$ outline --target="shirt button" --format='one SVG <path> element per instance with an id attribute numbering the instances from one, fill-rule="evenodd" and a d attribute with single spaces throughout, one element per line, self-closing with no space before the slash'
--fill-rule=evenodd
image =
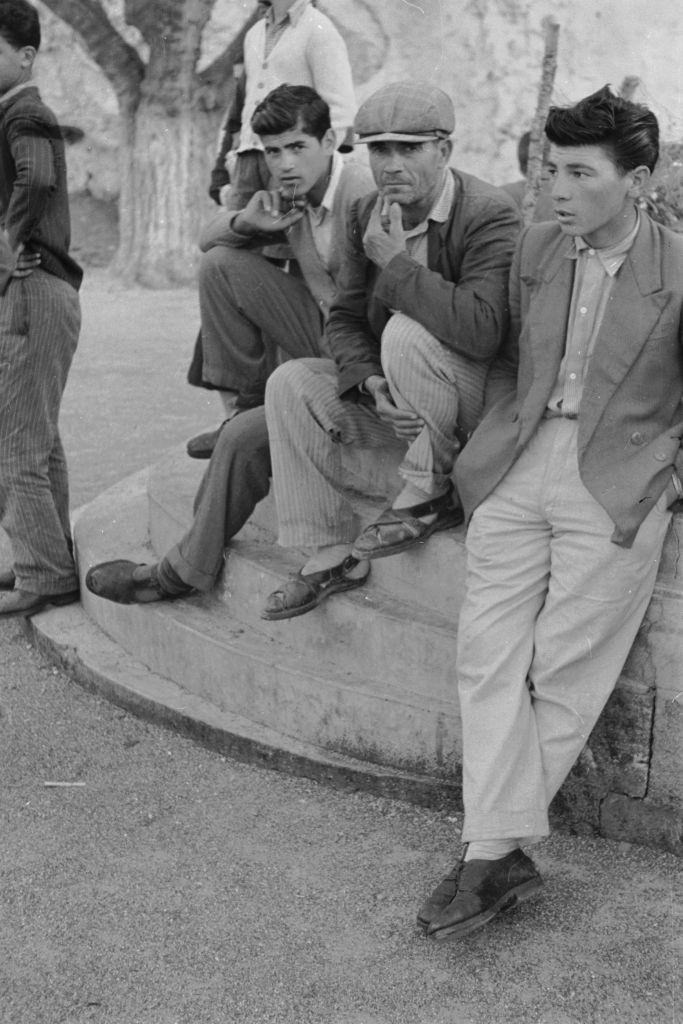
<path id="1" fill-rule="evenodd" d="M 570 373 L 569 375 L 569 379 L 571 380 L 575 380 L 577 375 L 575 374 L 577 373 Z"/>
<path id="2" fill-rule="evenodd" d="M 669 455 L 665 452 L 659 451 L 654 453 L 654 459 L 661 462 L 665 462 L 669 461 Z"/>
<path id="3" fill-rule="evenodd" d="M 581 315 L 585 315 L 587 312 L 587 307 L 583 306 L 585 307 L 581 307 L 580 310 Z"/>
<path id="4" fill-rule="evenodd" d="M 595 250 L 591 248 L 592 249 L 588 249 L 588 255 L 590 256 L 594 256 L 595 254 Z"/>
<path id="5" fill-rule="evenodd" d="M 637 445 L 641 445 L 644 443 L 645 439 L 642 433 L 638 432 L 634 432 L 631 436 L 630 440 L 632 444 Z"/>

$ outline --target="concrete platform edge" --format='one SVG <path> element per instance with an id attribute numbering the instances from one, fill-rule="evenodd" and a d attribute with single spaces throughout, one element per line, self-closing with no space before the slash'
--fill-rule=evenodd
<path id="1" fill-rule="evenodd" d="M 455 812 L 461 810 L 461 787 L 455 782 L 406 773 L 341 756 L 292 739 L 240 717 L 220 711 L 202 698 L 183 689 L 173 682 L 150 671 L 125 652 L 95 625 L 79 605 L 46 611 L 24 622 L 27 636 L 50 661 L 64 670 L 79 685 L 140 717 L 173 730 L 223 755 L 249 764 L 311 779 L 338 789 L 357 790 L 434 809 Z"/>

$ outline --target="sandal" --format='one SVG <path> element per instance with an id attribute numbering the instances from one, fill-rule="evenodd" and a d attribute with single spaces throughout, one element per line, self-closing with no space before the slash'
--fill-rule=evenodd
<path id="1" fill-rule="evenodd" d="M 464 514 L 461 506 L 453 504 L 453 491 L 451 487 L 445 494 L 417 505 L 401 509 L 387 508 L 382 512 L 377 521 L 367 526 L 355 541 L 351 556 L 359 560 L 371 559 L 389 556 L 403 551 L 427 539 L 432 533 L 457 526 L 463 522 Z M 431 522 L 425 522 L 418 517 L 436 513 L 436 518 Z"/>
<path id="2" fill-rule="evenodd" d="M 346 573 L 358 565 L 359 560 L 351 556 L 347 556 L 342 563 L 329 569 L 304 575 L 300 572 L 295 574 L 279 589 L 270 594 L 260 617 L 269 620 L 277 620 L 294 617 L 303 614 L 316 607 L 326 598 L 332 594 L 360 587 L 365 583 L 369 575 L 370 569 L 363 576 L 356 578 L 347 578 Z"/>

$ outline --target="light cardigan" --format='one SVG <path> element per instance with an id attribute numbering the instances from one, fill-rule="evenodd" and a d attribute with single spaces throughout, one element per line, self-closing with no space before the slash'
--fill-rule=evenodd
<path id="1" fill-rule="evenodd" d="M 356 103 L 347 49 L 341 36 L 328 17 L 306 3 L 300 10 L 290 9 L 290 21 L 278 38 L 268 58 L 264 60 L 266 24 L 265 19 L 259 20 L 247 33 L 244 44 L 244 56 L 246 79 L 246 90 L 238 152 L 263 148 L 260 140 L 251 127 L 251 119 L 256 107 L 270 91 L 281 84 L 306 85 L 314 89 L 329 104 L 332 126 L 339 138 L 353 123 L 356 111 Z"/>

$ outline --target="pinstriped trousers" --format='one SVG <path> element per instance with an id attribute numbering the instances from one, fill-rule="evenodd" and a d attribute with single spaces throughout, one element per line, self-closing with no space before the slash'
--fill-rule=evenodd
<path id="1" fill-rule="evenodd" d="M 25 278 L 12 280 L 0 303 L 0 520 L 11 541 L 17 587 L 34 593 L 60 594 L 78 587 L 72 552 L 69 513 L 69 493 L 66 461 L 58 430 L 59 408 L 80 329 L 80 307 L 78 294 L 69 284 L 39 269 Z"/>
<path id="2" fill-rule="evenodd" d="M 273 486 L 278 515 L 279 543 L 283 546 L 321 546 L 354 541 L 361 526 L 343 491 L 341 445 L 377 448 L 397 444 L 392 428 L 378 418 L 373 403 L 346 401 L 338 398 L 336 365 L 330 360 L 298 359 L 280 366 L 270 377 L 266 391 L 266 411 L 273 469 Z M 467 431 L 473 429 L 481 415 L 487 364 L 477 364 L 450 351 L 415 321 L 398 312 L 389 321 L 382 336 L 382 365 L 396 406 L 414 411 L 425 420 L 425 427 L 407 449 L 398 473 L 427 495 L 436 496 L 446 491 L 459 445 L 455 435 L 458 422 Z"/>

